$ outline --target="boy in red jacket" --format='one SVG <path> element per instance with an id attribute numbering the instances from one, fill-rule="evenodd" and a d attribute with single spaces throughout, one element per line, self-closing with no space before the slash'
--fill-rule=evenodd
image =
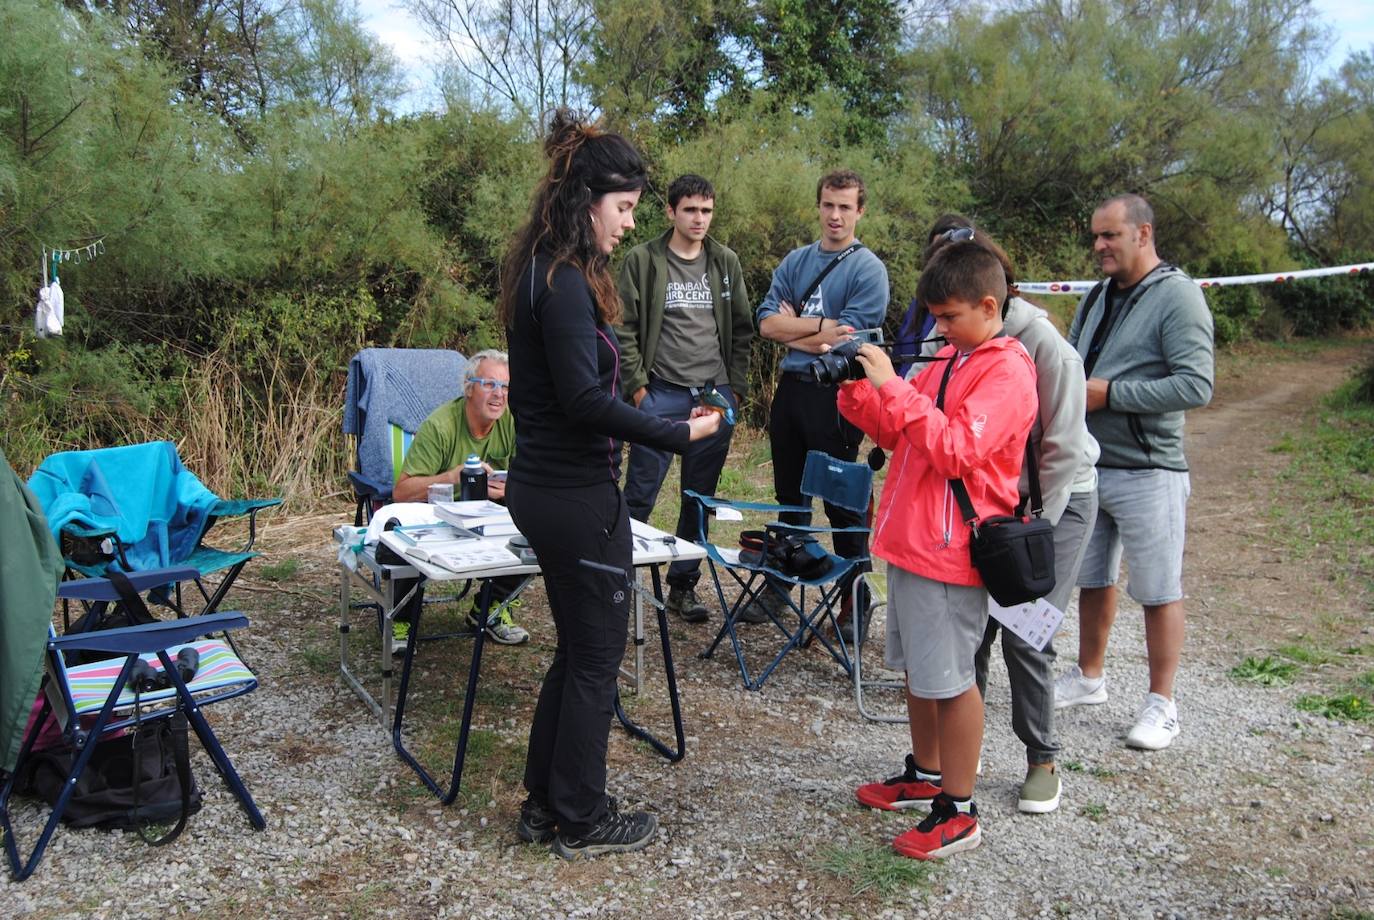
<path id="1" fill-rule="evenodd" d="M 893 456 L 874 524 L 873 553 L 888 562 L 886 665 L 905 671 L 912 750 L 903 773 L 883 782 L 864 785 L 855 792 L 860 802 L 871 807 L 898 809 L 930 804 L 930 815 L 892 842 L 898 853 L 920 859 L 937 858 L 979 845 L 981 834 L 972 797 L 983 728 L 983 700 L 975 684 L 974 658 L 988 619 L 988 597 L 969 554 L 970 535 L 948 483 L 961 478 L 980 518 L 1014 513 L 1025 442 L 1037 412 L 1035 368 L 1021 343 L 1002 333 L 1002 307 L 1007 295 L 1004 270 L 997 258 L 974 241 L 949 245 L 932 260 L 921 275 L 916 296 L 936 319 L 936 332 L 949 342 L 930 365 L 910 383 L 900 379 L 885 351 L 866 343 L 857 354 L 868 379 L 843 385 L 837 402 L 841 413 Z"/>

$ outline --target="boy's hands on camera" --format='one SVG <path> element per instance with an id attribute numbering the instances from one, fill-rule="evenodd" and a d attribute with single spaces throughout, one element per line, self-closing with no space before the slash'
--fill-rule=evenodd
<path id="1" fill-rule="evenodd" d="M 897 375 L 890 357 L 884 349 L 871 343 L 863 343 L 858 349 L 855 358 L 863 368 L 866 376 L 874 388 L 878 388 Z M 829 352 L 832 346 L 825 344 L 821 346 L 821 353 Z M 856 380 L 844 380 L 839 385 L 844 386 L 852 384 Z"/>
<path id="2" fill-rule="evenodd" d="M 856 357 L 864 369 L 867 377 L 874 388 L 878 388 L 897 375 L 890 357 L 885 350 L 871 343 L 866 343 L 860 346 Z"/>
<path id="3" fill-rule="evenodd" d="M 714 434 L 718 431 L 723 417 L 720 413 L 707 406 L 695 406 L 688 420 L 690 432 L 688 441 L 696 441 Z"/>

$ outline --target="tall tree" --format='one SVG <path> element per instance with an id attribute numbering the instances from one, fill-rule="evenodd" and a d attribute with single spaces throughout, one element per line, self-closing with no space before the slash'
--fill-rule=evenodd
<path id="1" fill-rule="evenodd" d="M 525 119 L 532 129 L 537 129 L 541 115 L 554 106 L 579 105 L 586 102 L 575 75 L 589 55 L 588 44 L 594 24 L 592 0 L 408 0 L 408 5 L 428 33 L 447 45 L 456 63 L 483 95 L 478 104 L 496 104 Z"/>

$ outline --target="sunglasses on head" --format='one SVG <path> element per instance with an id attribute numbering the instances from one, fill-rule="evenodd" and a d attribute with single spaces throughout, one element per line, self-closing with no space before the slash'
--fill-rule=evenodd
<path id="1" fill-rule="evenodd" d="M 969 241 L 973 240 L 974 236 L 974 230 L 970 227 L 956 227 L 941 233 L 936 239 L 943 242 L 950 243 Z"/>

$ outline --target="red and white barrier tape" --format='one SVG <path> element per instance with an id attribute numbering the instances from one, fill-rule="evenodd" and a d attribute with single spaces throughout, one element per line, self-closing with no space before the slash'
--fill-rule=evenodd
<path id="1" fill-rule="evenodd" d="M 1203 278 L 1194 279 L 1197 284 L 1204 288 L 1234 285 L 1269 283 L 1286 283 L 1307 278 L 1337 275 L 1357 275 L 1374 271 L 1374 261 L 1350 265 L 1298 270 L 1286 272 Z M 1075 281 L 1019 282 L 1016 287 L 1023 293 L 1056 294 L 1079 294 L 1089 291 L 1097 284 L 1097 280 L 1073 280 Z"/>

